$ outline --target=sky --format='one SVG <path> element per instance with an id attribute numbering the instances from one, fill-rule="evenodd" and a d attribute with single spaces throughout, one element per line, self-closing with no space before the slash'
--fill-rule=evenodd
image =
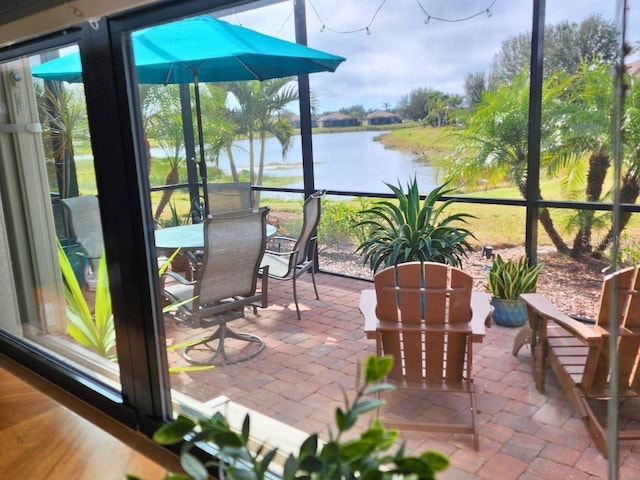
<path id="1" fill-rule="evenodd" d="M 395 107 L 402 97 L 417 88 L 430 88 L 452 94 L 464 94 L 464 78 L 469 73 L 489 73 L 494 56 L 499 52 L 502 42 L 510 37 L 531 31 L 533 0 L 306 0 L 308 46 L 345 57 L 346 61 L 333 73 L 315 73 L 310 76 L 310 85 L 318 101 L 318 111 L 323 112 L 361 104 L 367 109 L 382 109 L 387 105 Z M 232 12 L 222 19 L 271 35 L 294 41 L 293 1 L 288 0 L 261 9 Z M 564 20 L 578 23 L 592 14 L 598 14 L 608 20 L 614 21 L 616 0 L 546 0 L 546 24 L 554 24 Z M 629 0 L 627 41 L 640 40 L 640 0 Z M 431 17 L 426 24 L 427 14 Z"/>

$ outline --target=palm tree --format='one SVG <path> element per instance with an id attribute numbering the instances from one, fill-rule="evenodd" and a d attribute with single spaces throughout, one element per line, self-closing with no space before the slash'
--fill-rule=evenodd
<path id="1" fill-rule="evenodd" d="M 623 139 L 624 144 L 623 153 L 623 162 L 625 170 L 622 176 L 620 191 L 620 199 L 622 203 L 634 204 L 640 195 L 640 87 L 637 77 L 629 76 L 627 80 L 628 90 L 625 105 L 625 111 L 623 128 L 624 132 Z M 602 252 L 611 244 L 619 233 L 614 231 L 613 226 L 599 243 L 597 251 Z M 620 232 L 626 227 L 631 217 L 631 212 L 622 212 L 620 219 Z"/>
<path id="2" fill-rule="evenodd" d="M 554 139 L 548 150 L 550 160 L 546 168 L 550 175 L 561 176 L 564 197 L 573 200 L 585 200 L 589 202 L 598 202 L 603 200 L 603 191 L 612 156 L 611 135 L 611 118 L 609 114 L 612 108 L 613 91 L 609 64 L 582 64 L 577 75 L 568 78 L 567 91 L 556 117 Z M 592 228 L 602 223 L 603 216 L 589 210 L 578 212 L 569 222 L 578 226 L 571 250 L 571 256 L 575 258 L 592 251 Z"/>
<path id="3" fill-rule="evenodd" d="M 44 126 L 43 139 L 47 157 L 53 158 L 57 178 L 58 190 L 61 198 L 75 197 L 79 195 L 74 156 L 74 141 L 85 141 L 89 139 L 85 104 L 82 90 L 73 86 L 66 88 L 62 82 L 52 81 L 46 81 L 38 105 Z"/>
<path id="4" fill-rule="evenodd" d="M 233 94 L 240 107 L 240 111 L 234 112 L 234 117 L 237 127 L 236 134 L 246 135 L 249 142 L 250 183 L 257 185 L 262 185 L 264 172 L 265 152 L 265 144 L 267 136 L 274 135 L 281 144 L 284 156 L 291 145 L 293 134 L 292 127 L 287 128 L 288 121 L 279 116 L 288 104 L 298 99 L 297 86 L 290 77 L 262 81 L 234 82 L 227 84 L 227 90 Z M 259 160 L 257 172 L 255 166 L 255 158 L 254 141 L 257 137 L 260 142 Z M 230 144 L 228 144 L 229 158 L 232 159 Z M 260 202 L 258 197 L 256 203 Z"/>
<path id="5" fill-rule="evenodd" d="M 491 186 L 504 181 L 508 181 L 516 185 L 524 199 L 527 195 L 528 118 L 529 92 L 527 72 L 523 72 L 509 85 L 503 85 L 494 90 L 484 92 L 478 105 L 469 118 L 465 128 L 457 131 L 459 142 L 451 156 L 446 159 L 443 165 L 446 175 L 446 180 L 459 185 L 475 185 L 484 180 Z M 542 139 L 548 138 L 555 100 L 562 95 L 564 84 L 547 81 L 544 91 L 543 110 L 545 117 L 542 122 Z M 553 224 L 548 208 L 542 208 L 539 212 L 539 220 L 558 251 L 565 252 L 569 249 Z M 538 198 L 543 199 L 539 189 Z"/>
<path id="6" fill-rule="evenodd" d="M 183 153 L 184 141 L 182 122 L 182 116 L 177 85 L 158 85 L 150 88 L 144 100 L 144 108 L 147 118 L 147 134 L 155 140 L 158 145 L 165 153 L 169 167 L 164 183 L 166 185 L 173 185 L 179 183 L 179 169 L 185 160 Z M 158 220 L 173 194 L 173 190 L 165 189 L 154 214 L 154 219 Z"/>

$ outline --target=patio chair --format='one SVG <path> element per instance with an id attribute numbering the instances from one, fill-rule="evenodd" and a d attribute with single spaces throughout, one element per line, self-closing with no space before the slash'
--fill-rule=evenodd
<path id="1" fill-rule="evenodd" d="M 234 183 L 211 183 L 207 184 L 208 199 L 209 209 L 209 213 L 214 215 L 233 211 L 249 209 L 253 208 L 253 195 L 250 182 L 238 182 Z"/>
<path id="2" fill-rule="evenodd" d="M 540 294 L 526 294 L 520 295 L 527 305 L 532 361 L 532 373 L 538 390 L 544 393 L 547 365 L 551 366 L 573 407 L 582 419 L 596 446 L 603 456 L 607 457 L 606 409 L 610 391 L 610 353 L 609 340 L 613 311 L 617 312 L 619 323 L 617 347 L 619 380 L 618 385 L 620 402 L 619 440 L 640 439 L 640 429 L 637 422 L 637 415 L 625 415 L 625 410 L 637 409 L 640 393 L 640 266 L 622 269 L 606 276 L 603 281 L 598 314 L 595 325 L 590 325 L 564 314 Z"/>
<path id="3" fill-rule="evenodd" d="M 182 354 L 187 361 L 194 364 L 211 365 L 221 356 L 223 363 L 237 363 L 254 357 L 262 351 L 265 345 L 262 339 L 252 334 L 235 332 L 226 324 L 243 316 L 246 305 L 257 311 L 257 307 L 267 308 L 267 297 L 268 269 L 265 268 L 260 290 L 257 290 L 260 266 L 266 243 L 266 218 L 269 208 L 262 208 L 209 216 L 204 223 L 204 235 L 205 245 L 203 258 L 195 273 L 195 280 L 190 281 L 173 272 L 165 274 L 164 293 L 170 303 L 179 305 L 167 314 L 179 323 L 195 328 L 218 327 L 214 333 L 199 341 L 184 348 Z M 256 345 L 247 352 L 229 355 L 225 346 L 226 340 L 235 340 Z M 166 277 L 174 278 L 175 282 L 167 282 Z M 244 344 L 242 350 L 246 350 L 249 346 Z"/>
<path id="4" fill-rule="evenodd" d="M 320 220 L 321 210 L 321 202 L 324 192 L 318 191 L 309 196 L 304 202 L 303 211 L 303 223 L 301 231 L 297 239 L 283 236 L 274 236 L 269 239 L 266 252 L 261 266 L 269 268 L 269 275 L 272 279 L 281 280 L 291 280 L 293 285 L 293 296 L 298 320 L 302 319 L 297 296 L 296 280 L 303 273 L 310 270 L 316 299 L 320 299 L 315 279 L 315 268 L 316 230 Z"/>
<path id="5" fill-rule="evenodd" d="M 386 380 L 400 389 L 468 395 L 471 421 L 422 421 L 417 418 L 410 418 L 405 421 L 384 419 L 385 426 L 402 429 L 435 432 L 472 433 L 475 450 L 479 449 L 479 437 L 476 422 L 476 392 L 472 377 L 472 350 L 473 332 L 471 327 L 473 278 L 460 269 L 437 263 L 410 262 L 386 268 L 373 276 L 377 303 L 375 309 L 360 309 L 366 315 L 376 315 L 376 355 L 393 355 L 394 365 Z M 479 309 L 488 318 L 491 312 L 488 297 L 484 297 L 486 305 Z"/>
<path id="6" fill-rule="evenodd" d="M 61 203 L 64 207 L 69 228 L 69 233 L 81 247 L 83 251 L 76 252 L 81 259 L 84 285 L 85 288 L 94 292 L 98 283 L 96 278 L 98 263 L 104 249 L 104 242 L 102 233 L 98 198 L 92 194 L 70 198 L 62 199 Z"/>

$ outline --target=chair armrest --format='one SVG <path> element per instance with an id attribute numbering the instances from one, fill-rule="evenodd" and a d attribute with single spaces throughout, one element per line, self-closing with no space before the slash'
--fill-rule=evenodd
<path id="1" fill-rule="evenodd" d="M 360 311 L 364 317 L 365 322 L 364 329 L 367 338 L 374 339 L 376 334 L 376 330 L 378 325 L 378 319 L 375 313 L 377 302 L 376 293 L 374 289 L 362 290 L 360 299 L 359 308 Z"/>
<path id="2" fill-rule="evenodd" d="M 471 301 L 472 314 L 471 325 L 483 325 L 489 328 L 492 324 L 492 319 L 491 315 L 493 311 L 490 301 L 489 294 L 482 292 L 472 292 Z"/>
<path id="3" fill-rule="evenodd" d="M 594 329 L 568 316 L 561 311 L 541 294 L 532 293 L 528 294 L 523 294 L 520 296 L 527 306 L 530 309 L 540 316 L 544 318 L 552 321 L 583 341 L 590 344 L 599 341 L 601 334 Z"/>
<path id="4" fill-rule="evenodd" d="M 279 247 L 284 243 L 291 244 L 295 244 L 298 240 L 293 238 L 282 236 L 273 236 L 267 240 L 267 249 L 266 251 L 272 254 L 278 254 L 282 255 L 284 254 L 288 255 L 292 253 L 291 250 L 284 252 L 280 250 L 275 250 L 268 248 L 271 246 L 273 249 L 273 245 L 277 245 Z"/>
<path id="5" fill-rule="evenodd" d="M 192 281 L 188 280 L 181 275 L 176 273 L 177 272 L 170 271 L 166 271 L 163 275 L 163 277 L 169 276 L 180 283 L 184 285 L 194 285 L 198 282 L 194 280 Z M 163 281 L 164 283 L 164 278 Z"/>

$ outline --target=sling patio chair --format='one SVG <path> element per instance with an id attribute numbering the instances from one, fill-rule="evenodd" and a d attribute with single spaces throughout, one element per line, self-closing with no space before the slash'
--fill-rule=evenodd
<path id="1" fill-rule="evenodd" d="M 615 319 L 618 324 L 617 352 L 618 390 L 619 401 L 618 440 L 640 440 L 637 410 L 640 406 L 640 334 L 640 266 L 621 269 L 604 277 L 597 318 L 594 325 L 589 325 L 563 313 L 540 294 L 521 294 L 527 308 L 532 362 L 532 372 L 538 391 L 544 392 L 547 366 L 551 367 L 570 402 L 583 421 L 597 448 L 606 458 L 607 454 L 607 433 L 606 410 L 610 395 L 611 380 L 609 336 Z"/>
<path id="2" fill-rule="evenodd" d="M 323 191 L 316 191 L 305 200 L 303 208 L 303 223 L 301 231 L 297 239 L 283 236 L 273 236 L 269 240 L 262 264 L 263 267 L 268 267 L 269 276 L 276 280 L 291 280 L 293 285 L 293 296 L 298 320 L 302 319 L 298 302 L 296 281 L 302 273 L 310 271 L 316 298 L 319 300 L 319 296 L 315 279 L 315 258 L 317 237 L 316 230 L 320 221 L 321 209 L 321 200 L 324 195 Z"/>
<path id="3" fill-rule="evenodd" d="M 266 245 L 266 219 L 268 207 L 209 216 L 204 223 L 204 255 L 195 272 L 195 280 L 190 281 L 173 272 L 167 272 L 163 288 L 167 300 L 176 307 L 169 311 L 168 315 L 179 323 L 194 328 L 218 327 L 214 333 L 184 348 L 182 353 L 184 358 L 192 364 L 211 365 L 221 356 L 221 363 L 236 363 L 253 358 L 264 349 L 266 343 L 262 339 L 252 334 L 232 331 L 227 323 L 244 316 L 244 308 L 250 306 L 257 312 L 257 307 L 266 308 L 268 304 L 268 267 L 262 270 L 260 266 Z M 226 341 L 235 340 L 233 353 L 227 351 Z M 260 285 L 258 290 L 259 273 L 263 273 Z"/>
<path id="4" fill-rule="evenodd" d="M 250 182 L 233 182 L 231 183 L 211 183 L 207 184 L 209 213 L 214 215 L 224 213 L 240 210 L 244 210 L 253 208 L 253 194 Z"/>
<path id="5" fill-rule="evenodd" d="M 472 377 L 473 355 L 472 341 L 480 341 L 484 333 L 484 325 L 489 323 L 491 308 L 488 296 L 481 293 L 472 300 L 473 277 L 459 269 L 439 263 L 423 262 L 409 262 L 386 268 L 374 275 L 375 295 L 375 309 L 370 303 L 371 298 L 368 290 L 364 290 L 360 308 L 365 318 L 365 326 L 374 324 L 377 355 L 393 355 L 394 365 L 386 380 L 401 390 L 411 390 L 431 393 L 435 392 L 468 396 L 470 419 L 464 422 L 456 417 L 449 421 L 437 421 L 417 416 L 401 420 L 385 418 L 384 423 L 389 427 L 430 432 L 472 433 L 474 449 L 479 449 L 479 436 L 477 427 L 476 390 Z M 427 404 L 423 408 L 417 405 L 415 410 L 425 414 Z"/>
<path id="6" fill-rule="evenodd" d="M 70 234 L 84 251 L 77 252 L 81 260 L 84 286 L 87 290 L 95 291 L 97 284 L 96 274 L 99 260 L 104 251 L 104 243 L 101 224 L 98 199 L 94 194 L 61 199 L 69 227 Z"/>

